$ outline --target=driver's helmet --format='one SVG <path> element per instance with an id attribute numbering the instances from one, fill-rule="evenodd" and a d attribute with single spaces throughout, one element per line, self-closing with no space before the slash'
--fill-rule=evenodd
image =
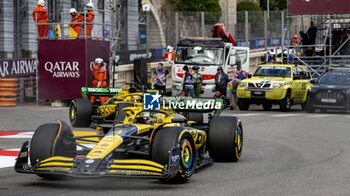
<path id="1" fill-rule="evenodd" d="M 153 124 L 156 120 L 156 115 L 154 113 L 148 112 L 142 112 L 141 115 L 146 125 L 147 124 Z"/>

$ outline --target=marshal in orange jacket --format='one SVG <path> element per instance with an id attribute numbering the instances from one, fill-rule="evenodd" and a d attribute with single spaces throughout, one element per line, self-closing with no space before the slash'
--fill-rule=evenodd
<path id="1" fill-rule="evenodd" d="M 93 28 L 93 24 L 90 24 L 94 22 L 94 18 L 95 16 L 94 11 L 90 10 L 86 13 L 86 15 L 85 20 L 87 24 L 86 25 L 86 35 L 87 37 L 91 37 L 92 30 Z"/>
<path id="2" fill-rule="evenodd" d="M 72 16 L 71 22 L 72 23 L 68 25 L 73 28 L 73 29 L 78 35 L 79 37 L 82 29 L 83 24 L 82 23 L 84 22 L 84 18 L 81 14 L 77 13 L 76 15 Z"/>
<path id="3" fill-rule="evenodd" d="M 48 19 L 49 17 L 47 11 L 43 6 L 39 5 L 33 10 L 32 15 L 34 21 L 39 24 L 37 30 L 38 28 L 38 34 L 40 39 L 42 39 L 46 38 L 48 34 L 49 26 L 47 25 L 39 25 L 42 24 L 48 23 Z"/>

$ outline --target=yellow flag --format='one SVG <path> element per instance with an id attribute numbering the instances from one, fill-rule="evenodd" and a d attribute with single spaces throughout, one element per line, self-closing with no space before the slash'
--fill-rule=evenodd
<path id="1" fill-rule="evenodd" d="M 56 29 L 55 27 L 56 33 L 56 35 L 58 39 L 61 39 L 61 28 L 59 24 L 56 24 Z"/>
<path id="2" fill-rule="evenodd" d="M 70 39 L 76 39 L 78 35 L 71 26 L 70 28 L 69 26 L 69 33 Z"/>

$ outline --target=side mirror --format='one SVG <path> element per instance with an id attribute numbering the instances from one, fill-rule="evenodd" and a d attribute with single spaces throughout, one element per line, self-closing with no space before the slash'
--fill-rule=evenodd
<path id="1" fill-rule="evenodd" d="M 234 56 L 230 56 L 229 63 L 229 65 L 236 65 L 236 57 Z"/>
<path id="2" fill-rule="evenodd" d="M 250 74 L 248 74 L 248 78 L 251 78 L 253 76 Z"/>
<path id="3" fill-rule="evenodd" d="M 311 85 L 312 84 L 316 84 L 317 80 L 315 79 L 311 79 L 313 80 L 310 80 Z"/>

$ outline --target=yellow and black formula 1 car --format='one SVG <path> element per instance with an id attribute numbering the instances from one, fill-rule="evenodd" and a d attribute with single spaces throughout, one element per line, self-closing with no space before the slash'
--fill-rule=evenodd
<path id="1" fill-rule="evenodd" d="M 215 161 L 230 161 L 234 162 L 240 159 L 243 145 L 243 129 L 241 121 L 237 118 L 232 116 L 220 116 L 220 111 L 198 110 L 145 110 L 141 107 L 130 107 L 122 109 L 125 115 L 124 123 L 116 124 L 105 134 L 94 134 L 79 136 L 74 136 L 72 130 L 68 124 L 61 121 L 41 125 L 35 132 L 32 139 L 23 144 L 15 165 L 15 171 L 21 173 L 33 173 L 47 179 L 60 179 L 68 175 L 78 177 L 122 176 L 135 177 L 156 178 L 168 183 L 182 183 L 189 180 L 197 168 L 211 163 Z M 201 102 L 223 102 L 222 100 L 200 99 Z M 190 120 L 197 117 L 197 122 Z M 85 143 L 95 143 L 89 146 Z M 203 118 L 198 118 L 199 114 Z"/>
<path id="2" fill-rule="evenodd" d="M 98 88 L 82 87 L 82 93 L 83 98 L 76 99 L 72 100 L 69 106 L 69 116 L 72 126 L 77 127 L 90 127 L 88 126 L 96 127 L 101 124 L 112 124 L 116 121 L 120 122 L 124 119 L 122 110 L 127 107 L 136 106 L 142 106 L 143 101 L 143 92 L 137 92 L 137 89 L 133 87 L 123 88 Z M 98 97 L 101 96 L 110 97 L 108 101 L 102 105 L 98 104 L 92 104 L 89 99 L 90 96 L 94 96 Z M 149 90 L 145 92 L 156 92 Z"/>

